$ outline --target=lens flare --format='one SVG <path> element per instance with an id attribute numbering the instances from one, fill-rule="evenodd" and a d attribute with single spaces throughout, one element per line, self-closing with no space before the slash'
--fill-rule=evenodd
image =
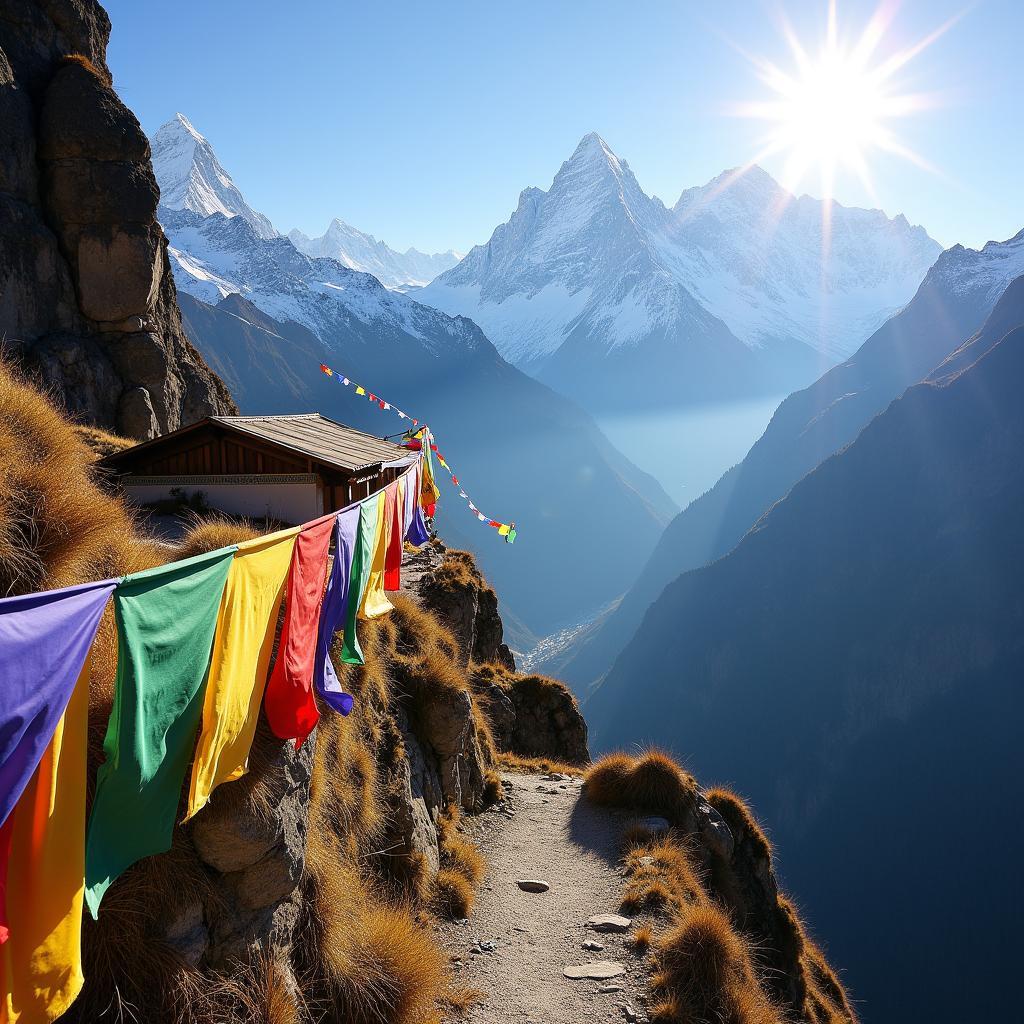
<path id="1" fill-rule="evenodd" d="M 822 196 L 829 206 L 837 170 L 844 169 L 856 173 L 873 199 L 875 194 L 869 168 L 870 155 L 877 150 L 892 153 L 928 169 L 933 169 L 898 138 L 892 122 L 937 104 L 936 95 L 903 90 L 898 75 L 912 59 L 939 37 L 958 19 L 954 17 L 915 44 L 896 50 L 883 59 L 878 56 L 896 7 L 891 3 L 879 6 L 855 41 L 844 41 L 840 36 L 835 0 L 829 0 L 826 35 L 815 54 L 808 50 L 784 20 L 782 30 L 790 51 L 793 66 L 787 70 L 770 61 L 748 56 L 769 92 L 768 98 L 735 106 L 734 113 L 768 122 L 769 130 L 751 164 L 780 152 L 786 157 L 782 183 L 792 192 L 813 169 L 819 173 Z"/>

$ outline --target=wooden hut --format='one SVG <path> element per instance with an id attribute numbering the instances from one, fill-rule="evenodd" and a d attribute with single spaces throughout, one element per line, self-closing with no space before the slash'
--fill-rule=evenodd
<path id="1" fill-rule="evenodd" d="M 234 514 L 276 519 L 296 525 L 341 508 L 376 491 L 396 478 L 411 458 L 408 449 L 316 414 L 257 416 L 214 416 L 105 457 L 100 464 L 114 475 L 127 499 L 142 506 L 176 498 L 192 498 L 199 492 L 209 506 Z"/>

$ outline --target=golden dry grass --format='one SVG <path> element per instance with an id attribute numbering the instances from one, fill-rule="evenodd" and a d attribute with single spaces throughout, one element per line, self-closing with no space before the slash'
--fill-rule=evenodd
<path id="1" fill-rule="evenodd" d="M 63 64 L 72 64 L 82 67 L 109 87 L 112 85 L 110 75 L 96 66 L 89 58 L 81 54 L 68 54 L 61 57 L 60 62 Z"/>
<path id="2" fill-rule="evenodd" d="M 177 557 L 182 559 L 217 550 L 224 547 L 255 539 L 264 533 L 252 523 L 244 520 L 240 521 L 214 516 L 208 518 L 196 519 L 186 532 L 180 543 Z"/>
<path id="3" fill-rule="evenodd" d="M 467 917 L 475 903 L 475 892 L 472 884 L 465 876 L 454 870 L 440 869 L 433 881 L 431 902 L 433 910 L 443 917 L 450 919 L 459 919 Z"/>
<path id="4" fill-rule="evenodd" d="M 770 862 L 771 858 L 771 847 L 770 842 L 743 798 L 734 791 L 726 787 L 718 786 L 707 791 L 706 798 L 725 820 L 734 835 L 742 836 L 754 846 L 757 855 Z"/>
<path id="5" fill-rule="evenodd" d="M 485 784 L 483 797 L 485 805 L 490 805 L 496 802 L 502 798 L 503 794 L 502 780 L 500 774 L 492 769 L 488 769 L 485 773 L 484 780 Z"/>
<path id="6" fill-rule="evenodd" d="M 442 589 L 471 588 L 485 588 L 486 586 L 472 554 L 460 549 L 448 548 L 441 563 L 432 573 L 433 584 Z"/>
<path id="7" fill-rule="evenodd" d="M 0 362 L 0 595 L 21 594 L 115 576 L 154 565 L 165 559 L 165 550 L 135 533 L 134 520 L 122 502 L 100 490 L 93 475 L 91 452 L 43 394 L 18 378 L 11 368 Z"/>
<path id="8" fill-rule="evenodd" d="M 654 941 L 654 931 L 651 925 L 647 924 L 643 924 L 636 929 L 631 939 L 631 944 L 635 952 L 642 954 L 648 951 Z"/>
<path id="9" fill-rule="evenodd" d="M 688 908 L 677 923 L 656 942 L 654 955 L 656 971 L 653 982 L 654 993 L 659 997 L 659 1020 L 684 1022 L 695 1021 L 731 1021 L 737 1024 L 783 1024 L 784 1017 L 772 1004 L 759 983 L 748 946 L 734 928 L 727 915 L 714 904 L 707 903 Z"/>
<path id="10" fill-rule="evenodd" d="M 311 833 L 309 843 L 313 864 L 310 924 L 309 974 L 306 981 L 324 1015 L 318 1019 L 335 1024 L 432 1024 L 437 1020 L 438 1008 L 449 989 L 446 958 L 429 931 L 417 922 L 411 907 L 383 902 L 354 867 L 341 863 L 323 863 L 335 853 L 329 845 L 320 848 L 316 835 Z"/>
<path id="11" fill-rule="evenodd" d="M 632 914 L 643 912 L 653 913 L 676 912 L 687 906 L 708 899 L 699 875 L 686 850 L 672 836 L 631 847 L 624 858 L 627 883 L 621 906 L 623 913 Z"/>
<path id="12" fill-rule="evenodd" d="M 549 774 L 553 772 L 573 776 L 580 776 L 584 770 L 581 766 L 568 764 L 559 760 L 543 757 L 525 757 L 507 752 L 497 752 L 495 760 L 496 764 L 505 771 L 527 774 Z"/>
<path id="13" fill-rule="evenodd" d="M 589 768 L 585 775 L 584 791 L 588 799 L 599 805 L 642 810 L 666 817 L 672 824 L 682 821 L 693 808 L 697 791 L 696 783 L 691 776 L 678 766 L 670 756 L 658 750 L 649 750 L 635 757 L 621 752 L 608 755 Z"/>
<path id="14" fill-rule="evenodd" d="M 478 849 L 459 829 L 461 814 L 454 805 L 449 805 L 438 820 L 439 850 L 442 867 L 459 873 L 474 887 L 480 883 L 486 870 L 486 862 Z"/>
<path id="15" fill-rule="evenodd" d="M 453 1014 L 460 1016 L 466 1015 L 472 1007 L 480 1002 L 486 997 L 486 993 L 479 989 L 462 987 L 451 990 L 443 999 L 445 1007 Z"/>
<path id="16" fill-rule="evenodd" d="M 137 443 L 134 439 L 128 438 L 94 426 L 83 424 L 76 424 L 73 428 L 77 436 L 86 446 L 96 460 L 100 459 L 133 446 Z"/>

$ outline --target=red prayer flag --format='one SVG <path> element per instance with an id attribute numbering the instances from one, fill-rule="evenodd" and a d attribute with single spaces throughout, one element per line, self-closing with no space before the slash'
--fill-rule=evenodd
<path id="1" fill-rule="evenodd" d="M 327 570 L 327 559 L 336 517 L 332 514 L 309 523 L 296 537 L 287 584 L 287 601 L 277 658 L 263 699 L 268 723 L 275 735 L 282 739 L 294 739 L 299 748 L 319 721 L 319 716 L 312 685 L 320 611 L 324 594 Z"/>
<path id="2" fill-rule="evenodd" d="M 496 528 L 500 527 L 501 524 L 499 522 L 491 520 L 488 524 L 490 526 Z"/>
<path id="3" fill-rule="evenodd" d="M 370 393 L 369 396 L 369 400 L 372 402 L 376 402 L 377 400 L 376 396 L 372 393 Z"/>
<path id="4" fill-rule="evenodd" d="M 324 364 L 320 364 L 320 368 L 322 372 L 330 376 L 332 372 L 329 367 Z"/>
<path id="5" fill-rule="evenodd" d="M 391 526 L 385 556 L 384 590 L 393 592 L 401 589 L 401 566 L 403 551 L 403 536 L 402 519 L 404 502 L 400 503 L 398 499 L 399 483 L 395 481 L 385 489 L 385 521 Z"/>

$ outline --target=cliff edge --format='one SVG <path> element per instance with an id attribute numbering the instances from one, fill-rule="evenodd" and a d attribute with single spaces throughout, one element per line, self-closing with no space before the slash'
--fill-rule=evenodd
<path id="1" fill-rule="evenodd" d="M 237 411 L 226 387 L 204 361 L 183 332 L 163 230 L 155 218 L 159 192 L 152 170 L 149 143 L 133 113 L 116 96 L 105 57 L 111 22 L 95 0 L 0 0 L 0 116 L 5 142 L 0 148 L 0 340 L 7 356 L 57 397 L 72 416 L 142 440 L 210 415 Z"/>

